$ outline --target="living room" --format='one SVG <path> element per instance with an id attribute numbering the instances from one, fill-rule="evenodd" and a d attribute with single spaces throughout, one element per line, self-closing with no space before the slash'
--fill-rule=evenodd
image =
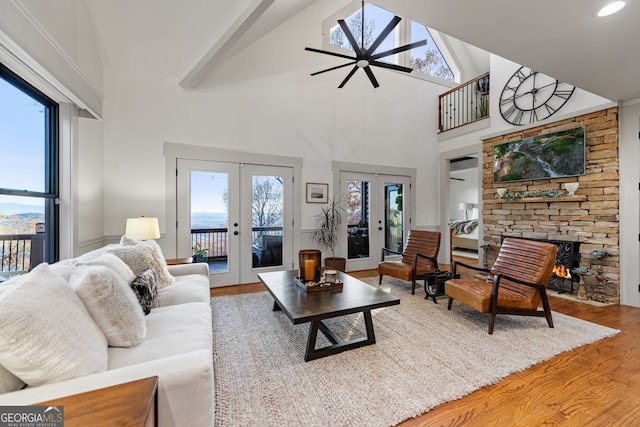
<path id="1" fill-rule="evenodd" d="M 127 217 L 158 217 L 162 237 L 158 241 L 168 259 L 191 255 L 178 249 L 175 180 L 171 160 L 184 156 L 193 159 L 260 163 L 268 158 L 272 165 L 292 164 L 295 181 L 292 203 L 295 226 L 288 255 L 291 263 L 299 250 L 314 245 L 311 238 L 317 205 L 305 202 L 305 183 L 329 183 L 329 198 L 339 189 L 339 168 L 360 168 L 359 172 L 408 170 L 413 173 L 411 217 L 413 226 L 420 229 L 445 230 L 449 219 L 449 160 L 469 155 L 482 156 L 482 140 L 513 132 L 515 126 L 502 119 L 498 102 L 491 102 L 490 122 L 485 128 L 439 136 L 437 97 L 458 84 L 490 71 L 492 100 L 498 100 L 505 82 L 524 63 L 577 85 L 576 91 L 559 112 L 543 123 L 549 123 L 617 106 L 619 110 L 619 232 L 620 304 L 640 307 L 638 251 L 639 221 L 637 119 L 640 114 L 635 86 L 623 94 L 581 84 L 589 79 L 582 74 L 568 75 L 560 65 L 548 66 L 549 45 L 513 56 L 491 48 L 486 31 L 490 23 L 465 17 L 463 22 L 479 34 L 472 36 L 440 16 L 461 14 L 447 7 L 475 12 L 475 6 L 454 2 L 448 7 L 386 0 L 375 3 L 400 15 L 420 21 L 477 46 L 486 45 L 484 60 L 464 60 L 465 51 L 456 53 L 464 68 L 458 83 L 428 80 L 375 68 L 380 87 L 375 89 L 361 70 L 341 89 L 337 89 L 349 68 L 311 77 L 312 72 L 343 64 L 337 59 L 303 50 L 307 47 L 324 48 L 323 25 L 349 16 L 361 3 L 339 0 L 301 1 L 277 14 L 271 7 L 235 44 L 212 59 L 207 55 L 251 6 L 262 2 L 134 2 L 67 1 L 54 2 L 6 1 L 0 21 L 0 61 L 67 106 L 67 120 L 61 128 L 61 187 L 60 259 L 69 258 L 120 240 Z M 186 86 L 180 83 L 202 69 L 201 79 Z M 447 264 L 448 242 L 444 238 L 439 260 Z M 522 32 L 499 36 L 525 42 Z M 504 11 L 505 16 L 518 20 L 523 11 Z M 603 80 L 626 80 L 611 72 Z M 557 62 L 561 62 L 560 47 L 553 47 Z M 556 6 L 547 2 L 547 11 L 551 16 Z M 572 38 L 563 48 L 571 50 Z M 581 67 L 587 75 L 591 64 Z M 631 15 L 638 5 L 629 4 Z"/>

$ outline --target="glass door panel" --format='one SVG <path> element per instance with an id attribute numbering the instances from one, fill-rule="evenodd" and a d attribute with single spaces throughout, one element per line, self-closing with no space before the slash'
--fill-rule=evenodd
<path id="1" fill-rule="evenodd" d="M 293 187 L 293 169 L 288 167 L 267 166 L 243 164 L 241 168 L 241 207 L 242 223 L 246 225 L 241 230 L 242 263 L 241 268 L 241 283 L 258 282 L 257 273 L 268 271 L 274 271 L 293 268 Z"/>
<path id="2" fill-rule="evenodd" d="M 347 202 L 347 228 L 348 250 L 348 259 L 368 258 L 370 253 L 369 241 L 370 217 L 370 182 L 362 180 L 347 180 L 346 186 L 347 190 L 346 196 Z"/>
<path id="3" fill-rule="evenodd" d="M 211 272 L 228 272 L 228 254 L 227 250 L 228 240 L 228 207 L 227 209 L 229 173 L 191 170 L 191 248 L 198 262 L 207 262 Z"/>
<path id="4" fill-rule="evenodd" d="M 282 251 L 283 239 L 284 197 L 284 177 L 269 175 L 252 175 L 252 198 L 252 264 L 254 268 L 279 266 L 283 265 Z"/>
<path id="5" fill-rule="evenodd" d="M 385 197 L 384 214 L 386 227 L 385 230 L 385 243 L 384 247 L 401 253 L 404 245 L 403 189 L 403 184 L 384 183 Z"/>
<path id="6" fill-rule="evenodd" d="M 215 162 L 178 159 L 177 198 L 177 256 L 182 257 L 199 255 L 198 261 L 209 263 L 209 278 L 211 286 L 222 286 L 240 283 L 240 253 L 239 228 L 239 186 L 238 165 L 233 163 Z"/>

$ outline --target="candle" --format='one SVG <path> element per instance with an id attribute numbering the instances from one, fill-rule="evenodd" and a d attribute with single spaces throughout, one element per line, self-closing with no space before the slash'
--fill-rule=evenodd
<path id="1" fill-rule="evenodd" d="M 304 278 L 306 281 L 310 281 L 314 280 L 315 276 L 315 263 L 313 259 L 308 259 L 304 261 Z"/>
<path id="2" fill-rule="evenodd" d="M 330 283 L 335 283 L 336 281 L 337 273 L 336 275 L 336 270 L 325 270 L 325 282 Z"/>

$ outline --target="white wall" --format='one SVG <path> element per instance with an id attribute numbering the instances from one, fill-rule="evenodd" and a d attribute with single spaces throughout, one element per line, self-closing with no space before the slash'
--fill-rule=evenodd
<path id="1" fill-rule="evenodd" d="M 619 154 L 620 176 L 620 248 L 621 304 L 640 307 L 640 292 L 638 288 L 640 283 L 640 246 L 638 239 L 640 232 L 640 201 L 638 187 L 640 180 L 640 168 L 638 167 L 640 159 L 639 137 L 640 125 L 640 99 L 626 103 L 621 106 L 619 114 Z"/>
<path id="2" fill-rule="evenodd" d="M 80 254 L 104 245 L 104 217 L 103 166 L 103 129 L 102 122 L 94 119 L 78 118 L 77 123 L 77 141 L 77 171 L 74 177 L 76 183 L 77 205 L 76 219 L 77 227 L 77 249 Z"/>
<path id="3" fill-rule="evenodd" d="M 105 128 L 105 233 L 108 238 L 123 233 L 126 216 L 159 216 L 162 234 L 168 232 L 165 219 L 165 177 L 162 147 L 165 141 L 303 158 L 301 188 L 308 182 L 332 182 L 331 160 L 416 168 L 418 197 L 416 226 L 432 227 L 439 225 L 438 203 L 433 203 L 438 194 L 437 141 L 437 97 L 446 87 L 381 69 L 373 69 L 381 87 L 375 90 L 360 70 L 342 90 L 336 88 L 348 71 L 336 71 L 313 77 L 308 74 L 337 64 L 334 58 L 303 51 L 305 46 L 321 46 L 320 21 L 317 17 L 327 13 L 325 4 L 319 1 L 220 66 L 194 90 L 184 90 L 177 85 L 176 76 L 165 75 L 162 70 L 142 76 L 132 75 L 125 69 L 113 69 L 106 73 Z M 302 229 L 312 228 L 317 206 L 302 202 Z"/>

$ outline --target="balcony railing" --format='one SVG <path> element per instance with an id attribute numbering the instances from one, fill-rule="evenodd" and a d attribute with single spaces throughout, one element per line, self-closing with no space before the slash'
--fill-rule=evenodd
<path id="1" fill-rule="evenodd" d="M 208 258 L 222 258 L 227 257 L 228 239 L 228 228 L 211 228 L 207 229 L 191 229 L 191 246 L 193 247 L 198 243 L 203 248 L 208 248 Z M 282 236 L 282 227 L 252 227 L 252 242 L 257 238 L 263 235 L 269 235 Z"/>
<path id="2" fill-rule="evenodd" d="M 439 128 L 440 132 L 446 131 L 489 117 L 489 97 L 490 73 L 488 72 L 451 90 L 439 96 Z"/>
<path id="3" fill-rule="evenodd" d="M 22 234 L 0 235 L 0 281 L 15 275 L 27 272 L 44 260 L 44 234 L 39 233 L 37 234 Z"/>

